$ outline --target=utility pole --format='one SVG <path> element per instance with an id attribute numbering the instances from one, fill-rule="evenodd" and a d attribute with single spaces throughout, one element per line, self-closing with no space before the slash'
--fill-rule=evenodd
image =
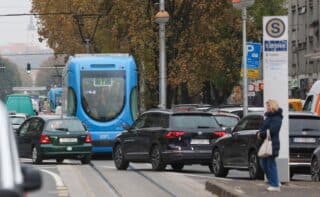
<path id="1" fill-rule="evenodd" d="M 162 110 L 166 108 L 167 98 L 167 78 L 166 59 L 166 53 L 165 32 L 165 26 L 166 24 L 169 20 L 169 16 L 168 12 L 165 11 L 165 0 L 160 0 L 160 10 L 156 15 L 156 21 L 159 25 L 159 106 Z"/>

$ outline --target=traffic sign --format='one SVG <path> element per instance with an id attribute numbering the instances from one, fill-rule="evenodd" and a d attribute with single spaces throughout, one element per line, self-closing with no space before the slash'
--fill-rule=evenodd
<path id="1" fill-rule="evenodd" d="M 261 44 L 259 43 L 254 43 L 248 42 L 247 45 L 247 68 L 250 69 L 258 69 L 260 64 L 261 54 Z"/>
<path id="2" fill-rule="evenodd" d="M 232 1 L 234 8 L 239 9 L 241 9 L 249 7 L 253 5 L 255 1 L 253 0 L 232 0 Z"/>

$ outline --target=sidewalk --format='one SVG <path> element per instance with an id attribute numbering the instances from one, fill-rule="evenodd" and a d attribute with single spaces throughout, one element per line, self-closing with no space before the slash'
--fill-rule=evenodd
<path id="1" fill-rule="evenodd" d="M 320 182 L 298 181 L 293 181 L 281 186 L 281 192 L 270 192 L 266 191 L 267 186 L 268 187 L 264 181 L 258 181 L 239 179 L 217 179 L 215 180 L 211 180 L 206 183 L 206 189 L 212 193 L 220 197 L 264 197 L 262 196 L 271 197 L 320 197 Z"/>

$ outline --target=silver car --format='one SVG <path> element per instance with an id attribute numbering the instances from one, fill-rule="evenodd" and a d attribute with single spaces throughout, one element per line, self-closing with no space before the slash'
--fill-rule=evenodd
<path id="1" fill-rule="evenodd" d="M 0 101 L 0 131 L 1 135 L 0 140 L 0 196 L 16 197 L 20 197 L 24 196 L 26 192 L 38 189 L 41 187 L 41 176 L 39 171 L 35 170 L 29 166 L 21 166 L 18 156 L 17 148 L 14 135 L 11 125 L 9 121 L 7 112 L 3 104 Z"/>

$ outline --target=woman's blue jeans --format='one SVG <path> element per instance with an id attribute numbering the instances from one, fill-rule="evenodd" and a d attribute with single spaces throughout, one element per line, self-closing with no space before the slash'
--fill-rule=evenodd
<path id="1" fill-rule="evenodd" d="M 267 178 L 270 185 L 274 187 L 279 187 L 279 182 L 277 166 L 276 162 L 276 158 L 272 157 L 268 157 L 264 158 L 260 158 L 260 163 L 262 168 L 265 173 Z"/>

